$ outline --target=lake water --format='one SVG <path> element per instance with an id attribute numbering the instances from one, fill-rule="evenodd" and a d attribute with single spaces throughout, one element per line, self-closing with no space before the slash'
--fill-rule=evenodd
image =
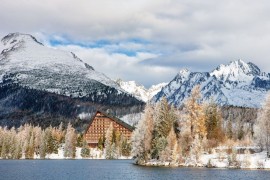
<path id="1" fill-rule="evenodd" d="M 206 179 L 250 179 L 270 179 L 270 171 L 264 170 L 245 170 L 223 169 L 195 168 L 176 168 L 154 167 L 142 167 L 135 165 L 133 165 L 131 160 L 0 160 L 0 179 L 6 180 L 13 179 L 32 180 L 66 179 L 64 180 L 73 179 L 77 180 L 90 179 L 101 179 L 99 180 L 108 179 L 127 180 L 132 179 L 145 180 L 143 179 L 156 180 L 191 179 L 197 179 L 201 180 Z"/>

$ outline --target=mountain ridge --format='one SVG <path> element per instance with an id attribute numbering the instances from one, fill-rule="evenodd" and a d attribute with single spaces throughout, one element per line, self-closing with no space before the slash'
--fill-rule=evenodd
<path id="1" fill-rule="evenodd" d="M 123 89 L 127 92 L 131 94 L 138 99 L 140 99 L 145 102 L 150 101 L 154 95 L 155 95 L 168 83 L 161 83 L 154 85 L 153 85 L 149 88 L 148 89 L 144 87 L 145 86 L 139 84 L 134 81 L 124 81 L 120 79 L 116 80 L 116 81 L 122 89 Z"/>
<path id="2" fill-rule="evenodd" d="M 267 92 L 270 88 L 270 79 L 269 74 L 261 71 L 258 66 L 250 62 L 246 64 L 243 60 L 239 59 L 240 60 L 232 61 L 226 65 L 222 64 L 210 72 L 192 72 L 186 69 L 180 70 L 179 72 L 169 84 L 162 89 L 157 95 L 153 97 L 152 102 L 158 102 L 164 95 L 170 103 L 180 107 L 187 97 L 189 97 L 191 91 L 194 86 L 199 85 L 201 86 L 202 100 L 209 101 L 212 97 L 214 101 L 221 105 L 229 105 L 247 107 L 256 108 L 260 107 L 262 102 L 263 102 Z"/>

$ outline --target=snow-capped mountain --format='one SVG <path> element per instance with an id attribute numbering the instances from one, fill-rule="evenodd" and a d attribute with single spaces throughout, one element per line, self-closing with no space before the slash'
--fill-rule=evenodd
<path id="1" fill-rule="evenodd" d="M 46 47 L 35 39 L 33 36 L 27 34 L 13 33 L 6 36 L 1 40 L 0 45 L 1 50 L 0 59 L 0 125 L 6 125 L 10 119 L 19 121 L 13 122 L 20 124 L 22 120 L 29 122 L 27 119 L 37 115 L 52 116 L 58 115 L 65 116 L 64 118 L 78 118 L 80 113 L 92 114 L 97 108 L 104 110 L 109 108 L 122 113 L 121 115 L 125 115 L 123 106 L 130 107 L 136 106 L 141 107 L 144 103 L 125 91 L 115 82 L 102 73 L 95 71 L 93 67 L 79 59 L 74 53 L 68 52 Z M 121 111 L 116 109 L 120 107 Z"/>
<path id="2" fill-rule="evenodd" d="M 168 101 L 173 104 L 180 106 L 187 97 L 189 97 L 191 91 L 196 84 L 201 86 L 202 99 L 206 101 L 212 99 L 211 98 L 221 105 L 231 105 L 236 106 L 251 107 L 255 108 L 260 107 L 262 102 L 263 102 L 267 92 L 270 88 L 270 78 L 269 74 L 261 72 L 261 71 L 255 64 L 251 63 L 246 63 L 241 60 L 231 62 L 226 65 L 221 65 L 219 66 L 211 72 L 191 72 L 186 69 L 181 70 L 170 83 L 161 90 L 157 95 L 153 97 L 152 101 L 158 102 L 163 96 L 167 97 Z"/>
<path id="3" fill-rule="evenodd" d="M 24 34 L 14 33 L 6 36 L 1 40 L 4 49 L 0 56 L 0 67 L 1 65 L 0 73 L 2 82 L 8 76 L 13 75 L 13 80 L 21 85 L 27 87 L 46 91 L 73 97 L 79 97 L 90 96 L 88 95 L 97 89 L 92 84 L 98 84 L 98 86 L 107 86 L 115 89 L 120 94 L 125 92 L 112 80 L 100 72 L 95 71 L 93 67 L 85 63 L 72 53 L 50 48 L 44 46 L 36 40 L 33 36 Z"/>
<path id="4" fill-rule="evenodd" d="M 129 81 L 125 82 L 119 79 L 119 80 L 115 81 L 120 85 L 120 87 L 129 93 L 133 95 L 137 98 L 143 100 L 145 102 L 147 102 L 149 100 L 161 90 L 167 83 L 162 83 L 155 85 L 152 86 L 148 89 L 146 88 L 142 85 L 137 84 L 135 81 Z"/>

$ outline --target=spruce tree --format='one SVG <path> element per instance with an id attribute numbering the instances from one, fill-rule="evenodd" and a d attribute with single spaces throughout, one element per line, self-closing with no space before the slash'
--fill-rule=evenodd
<path id="1" fill-rule="evenodd" d="M 227 123 L 227 129 L 226 127 L 227 131 L 227 136 L 230 140 L 231 139 L 233 138 L 233 134 L 232 121 L 230 117 L 229 118 L 229 119 Z"/>
<path id="2" fill-rule="evenodd" d="M 98 149 L 102 151 L 103 151 L 104 146 L 103 137 L 99 137 L 98 144 Z"/>
<path id="3" fill-rule="evenodd" d="M 168 104 L 167 100 L 164 96 L 159 104 L 157 105 L 155 110 L 156 114 L 154 122 L 154 130 L 153 134 L 154 138 L 152 144 L 152 158 L 156 158 L 159 159 L 160 154 L 165 148 L 167 144 L 167 139 L 166 139 L 172 127 L 174 128 L 175 123 L 177 118 L 174 108 Z"/>
<path id="4" fill-rule="evenodd" d="M 88 158 L 90 155 L 90 150 L 86 141 L 84 139 L 83 141 L 83 145 L 81 151 L 81 156 L 84 158 Z"/>
<path id="5" fill-rule="evenodd" d="M 207 139 L 213 139 L 218 141 L 222 141 L 224 137 L 223 130 L 221 126 L 222 126 L 222 118 L 220 110 L 218 107 L 218 105 L 212 100 L 210 103 L 205 106 L 206 121 L 205 122 L 207 133 Z"/>

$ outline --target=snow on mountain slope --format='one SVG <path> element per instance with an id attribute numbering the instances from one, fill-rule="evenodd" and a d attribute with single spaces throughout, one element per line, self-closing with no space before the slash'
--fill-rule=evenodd
<path id="1" fill-rule="evenodd" d="M 137 84 L 135 81 L 129 81 L 125 82 L 121 80 L 117 80 L 117 82 L 120 86 L 123 89 L 137 98 L 143 100 L 145 102 L 147 102 L 149 100 L 161 90 L 167 83 L 162 83 L 155 85 L 152 86 L 148 89 L 147 89 L 142 85 Z"/>
<path id="2" fill-rule="evenodd" d="M 267 92 L 270 88 L 270 81 L 269 74 L 261 72 L 259 68 L 253 63 L 246 63 L 242 60 L 238 60 L 229 63 L 228 65 L 219 65 L 216 69 L 209 73 L 207 72 L 203 73 L 199 72 L 191 72 L 186 69 L 180 71 L 171 82 L 160 91 L 157 95 L 153 97 L 152 101 L 157 102 L 164 96 L 167 98 L 170 103 L 180 106 L 189 95 L 194 86 L 199 85 L 201 86 L 202 99 L 206 101 L 210 100 L 211 98 L 221 105 L 229 105 L 249 107 L 260 107 L 264 99 Z"/>
<path id="3" fill-rule="evenodd" d="M 143 100 L 145 103 L 148 99 L 147 94 L 147 92 L 146 88 L 142 85 L 137 85 L 135 81 L 129 81 L 125 82 L 121 80 L 117 80 L 117 82 L 121 88 L 125 90 L 127 92 L 131 94 L 137 98 Z"/>
<path id="4" fill-rule="evenodd" d="M 81 60 L 72 53 L 45 47 L 32 36 L 27 34 L 13 33 L 6 36 L 0 41 L 3 48 L 0 58 L 0 68 L 1 82 L 7 78 L 12 77 L 12 80 L 20 85 L 35 89 L 43 90 L 68 96 L 77 97 L 81 97 L 86 96 L 90 93 L 94 93 L 98 94 L 103 92 L 97 90 L 102 87 L 106 89 L 106 86 L 116 89 L 118 93 L 126 93 L 119 85 L 105 75 L 94 70 L 95 69 Z"/>
<path id="5" fill-rule="evenodd" d="M 148 92 L 148 100 L 151 100 L 153 96 L 154 96 L 159 92 L 160 92 L 162 88 L 166 86 L 168 83 L 163 83 L 165 82 L 161 83 L 158 84 L 154 85 L 153 85 L 149 88 L 147 94 Z"/>
<path id="6" fill-rule="evenodd" d="M 232 82 L 238 82 L 237 85 L 238 86 L 246 85 L 250 85 L 255 75 L 256 76 L 260 76 L 261 73 L 259 68 L 255 65 L 251 63 L 246 63 L 240 59 L 241 60 L 234 61 L 227 65 L 223 65 L 223 64 L 219 66 L 213 71 L 211 72 L 211 76 L 216 76 L 218 80 L 222 81 L 225 85 L 232 85 L 231 81 Z"/>

